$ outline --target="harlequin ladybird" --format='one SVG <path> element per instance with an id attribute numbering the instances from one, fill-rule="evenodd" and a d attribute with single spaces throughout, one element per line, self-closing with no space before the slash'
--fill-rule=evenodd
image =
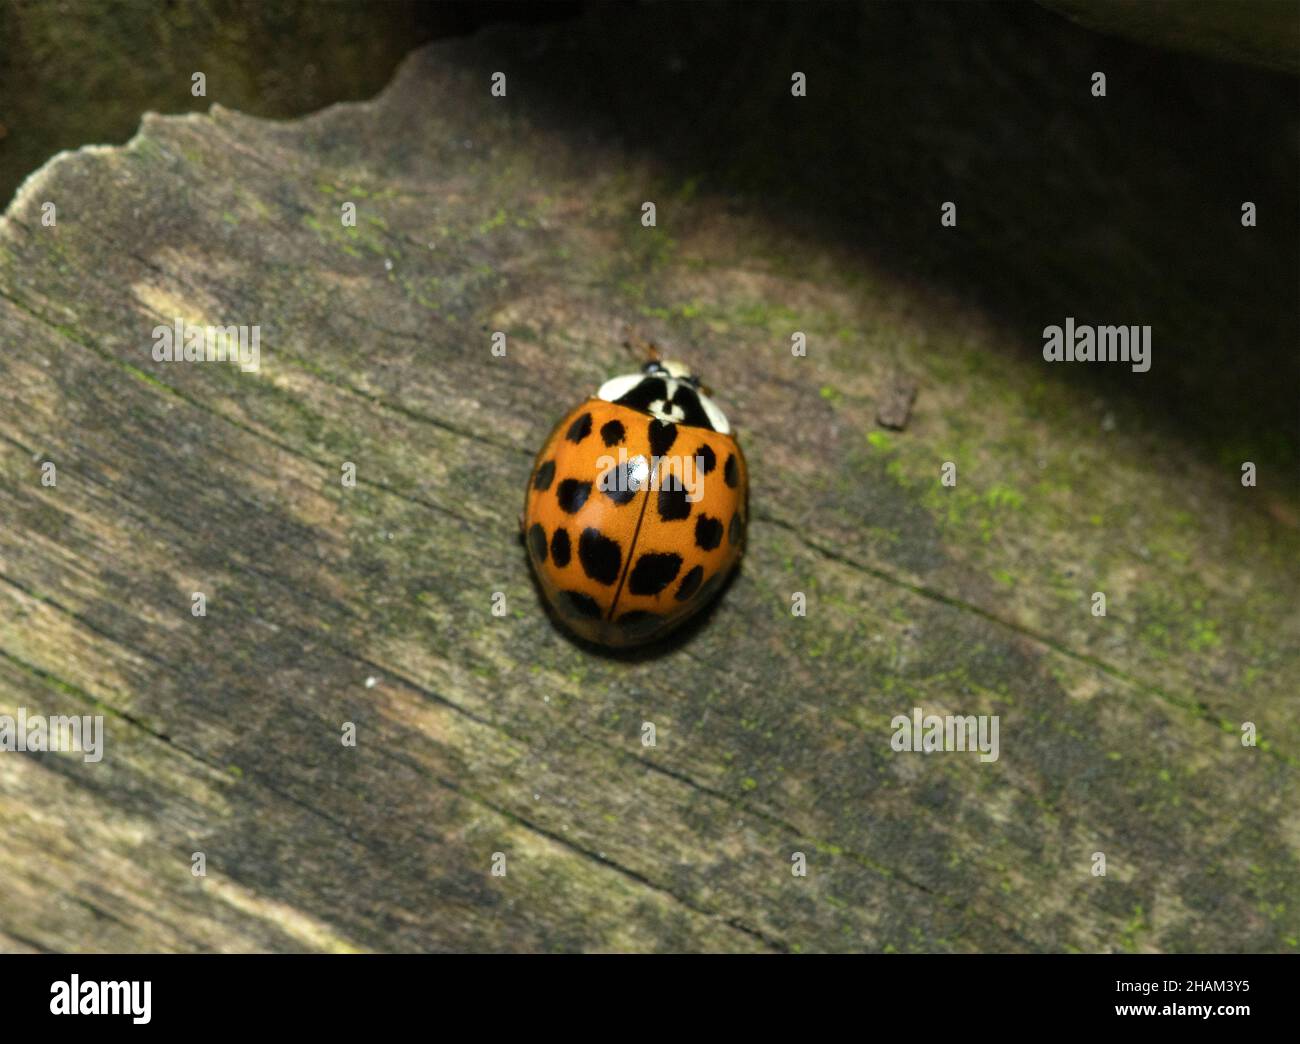
<path id="1" fill-rule="evenodd" d="M 662 637 L 707 604 L 739 561 L 745 540 L 748 484 L 745 458 L 726 418 L 694 375 L 681 363 L 652 361 L 640 372 L 613 378 L 560 421 L 538 455 L 529 479 L 522 525 L 525 542 L 543 592 L 565 622 L 581 637 L 610 647 L 640 644 Z"/>

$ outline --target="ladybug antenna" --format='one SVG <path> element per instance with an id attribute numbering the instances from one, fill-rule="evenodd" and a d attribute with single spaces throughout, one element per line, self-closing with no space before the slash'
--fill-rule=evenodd
<path id="1" fill-rule="evenodd" d="M 653 365 L 657 367 L 662 359 L 662 354 L 656 344 L 641 337 L 633 331 L 628 331 L 623 342 L 623 347 L 643 364 L 643 369 L 647 370 Z"/>

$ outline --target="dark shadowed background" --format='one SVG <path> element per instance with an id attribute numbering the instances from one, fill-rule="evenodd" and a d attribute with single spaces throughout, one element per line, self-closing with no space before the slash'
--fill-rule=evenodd
<path id="1" fill-rule="evenodd" d="M 153 4 L 0 0 L 0 197 L 58 149 L 127 140 L 144 111 L 204 110 L 214 101 L 252 114 L 287 117 L 376 93 L 412 46 L 497 23 L 570 23 L 567 48 L 538 55 L 537 87 L 550 93 L 555 120 L 596 115 L 638 150 L 674 166 L 692 186 L 749 200 L 906 273 L 978 302 L 1023 335 L 1008 351 L 1035 350 L 1046 322 L 1153 325 L 1155 366 L 1139 379 L 1117 367 L 1095 367 L 1082 377 L 1104 393 L 1138 396 L 1156 423 L 1169 425 L 1222 463 L 1256 457 L 1295 471 L 1300 423 L 1300 207 L 1295 176 L 1300 166 L 1300 22 L 1293 4 L 1269 2 L 973 4 L 801 3 L 777 4 L 261 3 L 214 0 Z M 796 68 L 812 76 L 809 96 L 795 107 L 779 87 Z M 958 203 L 960 234 L 933 235 L 939 204 Z M 1257 204 L 1259 227 L 1232 237 L 1244 200 Z M 1108 97 L 1094 99 L 1085 88 L 1094 69 L 1107 72 Z M 207 74 L 207 97 L 190 94 L 194 70 Z"/>

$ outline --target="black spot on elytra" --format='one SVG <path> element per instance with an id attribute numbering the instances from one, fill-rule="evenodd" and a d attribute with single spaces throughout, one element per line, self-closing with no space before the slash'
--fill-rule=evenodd
<path id="1" fill-rule="evenodd" d="M 534 489 L 541 491 L 549 489 L 553 480 L 555 472 L 555 462 L 552 460 L 548 460 L 538 467 L 535 473 L 533 483 Z"/>
<path id="2" fill-rule="evenodd" d="M 570 426 L 566 434 L 566 439 L 574 443 L 579 443 L 590 434 L 592 426 L 592 415 L 587 411 L 574 421 Z"/>
<path id="3" fill-rule="evenodd" d="M 649 430 L 649 437 L 652 455 L 659 457 L 665 455 L 677 437 L 677 428 L 674 423 L 661 421 L 656 418 L 650 421 Z"/>
<path id="4" fill-rule="evenodd" d="M 729 454 L 724 466 L 724 478 L 727 485 L 734 489 L 738 484 L 739 477 L 738 464 L 734 453 Z"/>
<path id="5" fill-rule="evenodd" d="M 640 491 L 633 478 L 637 471 L 648 472 L 648 466 L 643 457 L 637 456 L 606 471 L 600 481 L 600 488 L 614 503 L 621 506 L 629 503 Z"/>
<path id="6" fill-rule="evenodd" d="M 617 505 L 621 506 L 630 502 L 636 495 L 637 490 L 613 488 L 605 491 L 607 496 Z"/>
<path id="7" fill-rule="evenodd" d="M 700 467 L 703 473 L 707 475 L 713 471 L 716 467 L 716 456 L 711 447 L 706 444 L 702 444 L 698 450 L 696 455 L 700 462 Z"/>
<path id="8" fill-rule="evenodd" d="M 587 501 L 591 491 L 591 483 L 571 478 L 562 480 L 557 489 L 557 497 L 559 505 L 566 513 L 573 514 L 577 513 Z"/>
<path id="9" fill-rule="evenodd" d="M 703 584 L 697 593 L 695 601 L 702 605 L 713 598 L 725 580 L 727 574 L 720 571 L 713 573 Z"/>
<path id="10" fill-rule="evenodd" d="M 665 382 L 662 378 L 651 377 L 643 379 L 625 394 L 615 401 L 619 404 L 640 411 L 646 411 L 652 403 L 666 398 L 667 390 Z"/>
<path id="11" fill-rule="evenodd" d="M 734 546 L 739 547 L 744 539 L 745 523 L 738 511 L 731 519 L 728 530 L 728 536 L 730 543 Z"/>
<path id="12" fill-rule="evenodd" d="M 687 492 L 678 476 L 670 474 L 662 477 L 658 497 L 658 514 L 663 521 L 674 521 L 686 519 L 691 514 L 692 504 L 687 499 Z"/>
<path id="13" fill-rule="evenodd" d="M 658 595 L 677 575 L 682 564 L 682 558 L 674 553 L 649 552 L 641 555 L 632 570 L 628 580 L 628 591 L 634 595 Z"/>
<path id="14" fill-rule="evenodd" d="M 623 424 L 617 420 L 611 420 L 603 425 L 600 430 L 601 437 L 606 447 L 611 447 L 622 442 L 625 436 L 625 429 Z"/>
<path id="15" fill-rule="evenodd" d="M 699 399 L 697 392 L 689 385 L 679 382 L 668 407 L 677 407 L 681 414 L 680 422 L 687 425 L 712 429 L 713 426 Z"/>
<path id="16" fill-rule="evenodd" d="M 622 562 L 620 545 L 615 541 L 603 535 L 597 529 L 588 527 L 580 535 L 578 550 L 579 559 L 587 576 L 603 585 L 613 585 L 618 578 Z"/>
<path id="17" fill-rule="evenodd" d="M 695 544 L 703 550 L 712 550 L 718 547 L 722 541 L 724 530 L 720 520 L 712 518 L 706 514 L 701 514 L 697 519 L 695 527 Z"/>
<path id="18" fill-rule="evenodd" d="M 535 558 L 540 562 L 544 563 L 547 558 L 547 541 L 544 528 L 539 524 L 535 523 L 529 528 L 528 535 L 529 543 Z"/>
<path id="19" fill-rule="evenodd" d="M 700 585 L 703 575 L 703 566 L 696 565 L 683 578 L 676 591 L 674 597 L 678 601 L 686 601 L 694 595 Z"/>
<path id="20" fill-rule="evenodd" d="M 601 608 L 595 599 L 584 593 L 570 590 L 562 592 L 567 600 L 567 606 L 574 614 L 585 617 L 599 619 L 602 614 Z"/>
<path id="21" fill-rule="evenodd" d="M 620 615 L 615 621 L 617 625 L 624 629 L 628 637 L 644 637 L 659 629 L 664 619 L 658 614 L 643 610 L 632 610 Z"/>
<path id="22" fill-rule="evenodd" d="M 554 564 L 560 568 L 567 566 L 571 558 L 571 545 L 568 533 L 564 528 L 557 528 L 551 540 L 550 551 Z"/>

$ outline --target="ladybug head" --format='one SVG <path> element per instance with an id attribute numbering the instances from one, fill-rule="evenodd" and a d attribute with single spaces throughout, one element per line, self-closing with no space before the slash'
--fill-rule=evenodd
<path id="1" fill-rule="evenodd" d="M 602 385 L 596 395 L 600 398 L 646 412 L 661 420 L 708 428 L 728 435 L 731 429 L 725 415 L 711 399 L 711 392 L 690 369 L 686 364 L 677 361 L 656 359 L 646 363 L 639 374 L 629 374 L 613 378 Z"/>
<path id="2" fill-rule="evenodd" d="M 643 366 L 643 374 L 653 374 L 678 380 L 696 387 L 700 387 L 700 380 L 685 363 L 673 360 L 652 360 Z"/>

